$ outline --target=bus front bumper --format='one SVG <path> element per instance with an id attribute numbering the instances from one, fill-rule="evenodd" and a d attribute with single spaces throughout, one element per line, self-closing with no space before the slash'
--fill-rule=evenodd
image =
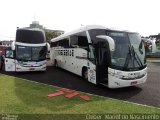
<path id="1" fill-rule="evenodd" d="M 110 75 L 108 76 L 110 80 L 108 84 L 108 87 L 111 88 L 120 88 L 124 87 L 135 86 L 139 84 L 141 84 L 145 82 L 146 82 L 147 77 L 147 73 L 146 75 L 139 79 L 128 80 L 124 80 L 114 77 Z"/>
<path id="2" fill-rule="evenodd" d="M 23 72 L 36 71 L 46 71 L 46 65 L 42 65 L 44 66 L 34 67 L 28 67 L 16 66 L 16 72 Z"/>
<path id="3" fill-rule="evenodd" d="M 110 68 L 107 70 L 109 71 L 108 78 L 108 87 L 111 88 L 120 88 L 124 87 L 135 86 L 142 83 L 146 82 L 147 76 L 147 67 L 141 70 L 135 71 L 125 71 L 117 70 Z"/>

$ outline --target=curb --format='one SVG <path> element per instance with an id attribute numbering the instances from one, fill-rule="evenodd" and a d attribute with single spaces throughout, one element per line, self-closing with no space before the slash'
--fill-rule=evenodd
<path id="1" fill-rule="evenodd" d="M 147 60 L 147 62 L 160 62 L 160 60 Z"/>

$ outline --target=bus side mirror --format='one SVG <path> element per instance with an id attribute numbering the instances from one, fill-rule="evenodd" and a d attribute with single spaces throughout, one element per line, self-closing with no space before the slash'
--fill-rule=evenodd
<path id="1" fill-rule="evenodd" d="M 14 58 L 14 51 L 12 50 L 6 50 L 5 53 L 5 57 L 8 58 Z"/>
<path id="2" fill-rule="evenodd" d="M 50 44 L 49 43 L 45 43 L 47 44 L 47 51 L 50 51 Z"/>
<path id="3" fill-rule="evenodd" d="M 95 37 L 103 39 L 107 40 L 107 41 L 109 44 L 110 51 L 114 51 L 115 49 L 115 43 L 113 39 L 114 38 L 112 38 L 109 36 L 103 35 L 99 35 Z"/>
<path id="4" fill-rule="evenodd" d="M 14 52 L 15 48 L 15 42 L 13 41 L 11 45 L 11 50 L 13 50 Z"/>

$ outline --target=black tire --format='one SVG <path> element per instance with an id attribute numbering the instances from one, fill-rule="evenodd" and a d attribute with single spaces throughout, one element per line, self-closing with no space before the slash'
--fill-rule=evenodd
<path id="1" fill-rule="evenodd" d="M 56 60 L 55 61 L 54 65 L 55 63 L 55 65 L 53 66 L 58 67 L 58 64 Z"/>
<path id="2" fill-rule="evenodd" d="M 2 70 L 5 71 L 5 63 L 3 63 Z"/>
<path id="3" fill-rule="evenodd" d="M 0 70 L 3 71 L 4 71 L 5 67 L 4 69 L 4 59 L 3 61 L 1 57 L 0 60 Z"/>
<path id="4" fill-rule="evenodd" d="M 83 68 L 82 71 L 82 77 L 86 80 L 88 81 L 88 72 L 87 68 Z"/>
<path id="5" fill-rule="evenodd" d="M 1 71 L 5 71 L 5 67 L 4 63 L 1 63 L 0 67 Z M 4 61 L 3 60 L 3 62 L 4 62 Z"/>

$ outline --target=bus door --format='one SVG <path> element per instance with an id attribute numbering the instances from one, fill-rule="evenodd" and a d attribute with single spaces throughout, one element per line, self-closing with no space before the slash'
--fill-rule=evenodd
<path id="1" fill-rule="evenodd" d="M 109 56 L 109 47 L 108 42 L 104 41 L 100 41 L 102 42 L 98 42 L 96 45 L 95 56 L 96 54 L 96 75 L 97 83 L 99 83 L 103 84 L 108 85 L 108 72 Z"/>
<path id="2" fill-rule="evenodd" d="M 4 63 L 5 67 L 5 71 L 15 71 L 15 70 L 16 66 L 15 68 L 16 65 L 14 57 L 14 51 L 12 50 L 6 50 L 5 53 L 5 58 Z"/>
<path id="3" fill-rule="evenodd" d="M 95 61 L 95 57 L 94 52 L 95 54 L 95 49 L 93 45 L 91 44 L 89 44 L 88 55 L 88 60 L 89 60 L 87 64 L 88 64 L 88 72 L 87 70 L 88 74 L 88 81 L 94 84 L 97 84 L 96 77 L 96 72 Z"/>

